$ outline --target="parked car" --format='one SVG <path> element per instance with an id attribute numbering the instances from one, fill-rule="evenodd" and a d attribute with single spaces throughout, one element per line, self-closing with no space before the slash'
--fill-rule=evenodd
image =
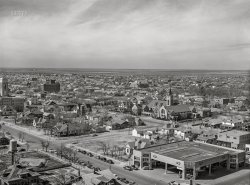
<path id="1" fill-rule="evenodd" d="M 55 153 L 57 151 L 53 149 L 49 149 L 48 152 L 53 153 Z"/>
<path id="2" fill-rule="evenodd" d="M 93 165 L 92 164 L 88 164 L 87 166 L 88 168 L 93 169 Z"/>
<path id="3" fill-rule="evenodd" d="M 102 157 L 98 155 L 97 154 L 96 158 L 99 159 Z"/>
<path id="4" fill-rule="evenodd" d="M 21 152 L 25 152 L 27 150 L 23 148 L 22 148 L 17 151 Z"/>
<path id="5" fill-rule="evenodd" d="M 98 167 L 94 167 L 94 171 L 100 171 L 102 170 Z"/>
<path id="6" fill-rule="evenodd" d="M 117 175 L 117 179 L 121 181 L 122 178 L 118 176 Z"/>
<path id="7" fill-rule="evenodd" d="M 146 170 L 152 170 L 152 168 L 148 166 L 145 166 L 141 169 Z"/>
<path id="8" fill-rule="evenodd" d="M 104 157 L 100 157 L 100 161 L 101 160 L 105 162 L 108 160 Z"/>
<path id="9" fill-rule="evenodd" d="M 178 185 L 180 184 L 175 181 L 172 181 L 167 184 L 169 185 Z"/>
<path id="10" fill-rule="evenodd" d="M 134 165 L 130 166 L 134 169 L 132 170 L 138 170 L 140 169 L 136 166 Z"/>
<path id="11" fill-rule="evenodd" d="M 126 184 L 128 184 L 130 182 L 125 178 L 124 177 L 121 181 Z"/>
<path id="12" fill-rule="evenodd" d="M 137 183 L 133 181 L 128 184 L 130 185 L 135 185 Z"/>
<path id="13" fill-rule="evenodd" d="M 93 154 L 89 152 L 87 155 L 91 157 L 95 156 Z"/>
<path id="14" fill-rule="evenodd" d="M 108 161 L 107 159 L 107 163 L 111 164 L 115 164 L 114 163 L 113 161 L 109 159 Z"/>
<path id="15" fill-rule="evenodd" d="M 124 166 L 123 168 L 126 170 L 131 171 L 134 169 L 130 166 Z"/>

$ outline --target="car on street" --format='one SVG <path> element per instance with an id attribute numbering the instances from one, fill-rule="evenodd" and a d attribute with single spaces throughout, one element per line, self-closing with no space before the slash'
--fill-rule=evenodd
<path id="1" fill-rule="evenodd" d="M 130 166 L 134 169 L 132 170 L 138 170 L 140 169 L 136 166 L 134 165 Z"/>
<path id="2" fill-rule="evenodd" d="M 101 157 L 99 159 L 105 162 L 108 160 L 104 157 L 99 156 Z"/>
<path id="3" fill-rule="evenodd" d="M 86 154 L 89 156 L 92 157 L 95 156 L 90 152 Z"/>
<path id="4" fill-rule="evenodd" d="M 94 171 L 100 171 L 102 170 L 98 167 L 94 167 Z"/>
<path id="5" fill-rule="evenodd" d="M 25 152 L 26 150 L 27 149 L 21 148 L 17 151 L 20 152 Z"/>
<path id="6" fill-rule="evenodd" d="M 79 151 L 83 154 L 87 154 L 88 153 L 84 150 Z"/>
<path id="7" fill-rule="evenodd" d="M 105 161 L 110 164 L 114 164 L 114 163 L 110 158 L 109 160 Z"/>
<path id="8" fill-rule="evenodd" d="M 126 178 L 122 178 L 121 181 L 126 184 L 129 184 L 129 182 Z"/>
<path id="9" fill-rule="evenodd" d="M 48 152 L 53 153 L 55 153 L 57 151 L 53 149 L 49 149 Z"/>
<path id="10" fill-rule="evenodd" d="M 126 170 L 131 171 L 134 169 L 130 166 L 124 166 L 123 168 Z"/>
<path id="11" fill-rule="evenodd" d="M 146 166 L 145 166 L 141 169 L 146 170 L 152 170 L 152 167 Z"/>
<path id="12" fill-rule="evenodd" d="M 132 181 L 128 183 L 130 184 L 128 185 L 135 185 L 137 183 L 133 181 Z"/>
<path id="13" fill-rule="evenodd" d="M 181 185 L 175 181 L 172 181 L 167 184 L 169 185 Z"/>

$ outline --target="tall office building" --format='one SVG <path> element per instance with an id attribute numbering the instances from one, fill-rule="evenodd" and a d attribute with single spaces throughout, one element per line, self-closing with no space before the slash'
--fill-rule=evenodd
<path id="1" fill-rule="evenodd" d="M 58 93 L 60 90 L 60 83 L 55 81 L 56 80 L 46 80 L 46 83 L 43 85 L 44 91 L 51 93 Z"/>
<path id="2" fill-rule="evenodd" d="M 3 78 L 0 78 L 0 97 L 7 96 L 8 96 L 8 92 L 9 94 L 8 89 L 9 91 L 8 86 L 8 81 L 5 77 L 1 77 Z"/>

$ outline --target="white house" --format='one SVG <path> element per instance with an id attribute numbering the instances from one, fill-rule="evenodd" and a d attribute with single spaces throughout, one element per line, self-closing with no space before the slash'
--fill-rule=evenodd
<path id="1" fill-rule="evenodd" d="M 243 120 L 241 119 L 229 119 L 231 120 L 226 120 L 222 121 L 222 126 L 227 127 L 239 127 L 243 122 Z"/>
<path id="2" fill-rule="evenodd" d="M 149 139 L 150 140 L 153 134 L 153 132 L 152 131 L 148 131 L 138 130 L 135 128 L 132 130 L 132 136 L 137 137 L 144 138 L 145 139 Z"/>
<path id="3" fill-rule="evenodd" d="M 179 129 L 175 129 L 174 132 L 174 136 L 182 139 L 185 139 L 192 134 L 191 129 L 192 128 L 177 128 Z"/>

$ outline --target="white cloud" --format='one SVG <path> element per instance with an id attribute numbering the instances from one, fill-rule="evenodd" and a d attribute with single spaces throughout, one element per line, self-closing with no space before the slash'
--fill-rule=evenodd
<path id="1" fill-rule="evenodd" d="M 247 7 L 250 3 L 243 1 L 236 2 L 231 0 L 223 1 L 189 1 L 179 0 L 177 4 L 173 4 L 166 0 L 157 0 L 153 3 L 147 0 L 130 0 L 126 3 L 118 0 L 89 0 L 75 1 L 68 2 L 65 9 L 54 6 L 48 10 L 49 14 L 46 14 L 46 8 L 28 7 L 29 4 L 21 5 L 29 10 L 33 9 L 32 14 L 21 17 L 2 16 L 0 20 L 0 39 L 1 43 L 0 48 L 3 52 L 0 66 L 7 67 L 108 67 L 134 68 L 214 68 L 235 68 L 244 69 L 249 65 L 250 49 L 246 43 L 250 43 L 248 17 L 249 13 Z M 46 2 L 38 1 L 36 5 Z M 63 3 L 60 7 L 65 7 Z"/>

